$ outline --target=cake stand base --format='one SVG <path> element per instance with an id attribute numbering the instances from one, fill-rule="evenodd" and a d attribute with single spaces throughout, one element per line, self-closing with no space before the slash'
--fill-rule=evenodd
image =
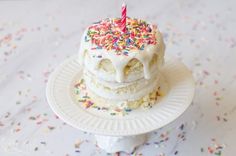
<path id="1" fill-rule="evenodd" d="M 147 139 L 147 134 L 141 134 L 143 135 L 125 136 L 117 136 L 119 137 L 113 136 L 95 135 L 96 140 L 97 144 L 100 148 L 104 150 L 108 153 L 123 152 L 132 153 L 135 149 L 137 147 L 145 143 Z"/>
<path id="2" fill-rule="evenodd" d="M 85 109 L 75 98 L 74 90 L 75 80 L 80 80 L 82 76 L 82 68 L 78 62 L 78 58 L 73 56 L 67 60 L 57 69 L 51 75 L 47 85 L 47 90 L 46 92 L 48 101 L 53 111 L 65 122 L 78 129 L 94 134 L 97 141 L 97 145 L 109 153 L 112 153 L 122 151 L 129 153 L 133 152 L 137 146 L 142 145 L 147 139 L 147 135 L 148 133 L 161 128 L 178 118 L 190 106 L 194 93 L 194 81 L 191 73 L 185 65 L 176 59 L 170 58 L 166 58 L 166 62 L 160 71 L 168 87 L 168 91 L 151 109 L 147 109 L 144 111 L 141 109 L 137 109 L 130 112 L 124 116 L 112 116 L 108 113 L 94 109 Z"/>

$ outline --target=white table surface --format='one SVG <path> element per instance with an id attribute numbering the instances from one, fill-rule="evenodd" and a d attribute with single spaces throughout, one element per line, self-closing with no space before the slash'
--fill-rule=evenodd
<path id="1" fill-rule="evenodd" d="M 45 93 L 46 82 L 51 72 L 64 60 L 78 51 L 82 31 L 91 23 L 107 17 L 116 17 L 120 15 L 120 8 L 122 1 L 101 0 L 75 1 L 15 0 L 13 1 L 0 1 L 0 132 L 0 156 L 7 156 L 104 156 L 108 155 L 96 146 L 92 135 L 77 130 L 58 119 L 49 107 L 46 100 Z M 173 55 L 182 60 L 193 72 L 196 82 L 196 93 L 192 105 L 179 119 L 162 129 L 152 133 L 147 144 L 139 148 L 132 154 L 118 153 L 113 155 L 154 156 L 233 156 L 236 152 L 235 146 L 236 142 L 236 64 L 236 1 L 232 0 L 225 1 L 221 0 L 168 0 L 164 1 L 148 0 L 128 0 L 128 16 L 142 18 L 158 25 L 163 34 L 167 48 L 166 55 Z"/>

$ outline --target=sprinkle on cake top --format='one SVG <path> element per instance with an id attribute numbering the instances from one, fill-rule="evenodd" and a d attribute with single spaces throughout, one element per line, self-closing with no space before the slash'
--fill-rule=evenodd
<path id="1" fill-rule="evenodd" d="M 119 52 L 124 51 L 124 54 L 128 54 L 129 51 L 136 50 L 144 50 L 145 45 L 149 45 L 150 44 L 155 45 L 156 43 L 156 31 L 157 27 L 155 25 L 151 25 L 144 21 L 139 19 L 135 19 L 129 18 L 127 16 L 126 31 L 125 33 L 122 32 L 121 27 L 121 19 L 119 18 L 109 18 L 95 23 L 88 28 L 87 34 L 85 37 L 85 41 L 87 42 L 91 41 L 91 42 L 93 46 L 91 49 L 99 49 L 114 50 L 118 53 L 116 54 L 122 54 Z"/>

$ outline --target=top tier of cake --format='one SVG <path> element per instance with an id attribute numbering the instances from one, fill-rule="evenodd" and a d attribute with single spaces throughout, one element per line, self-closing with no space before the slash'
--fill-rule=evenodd
<path id="1" fill-rule="evenodd" d="M 155 25 L 152 25 L 142 20 L 137 19 L 127 18 L 126 28 L 126 32 L 121 32 L 121 19 L 117 18 L 108 18 L 95 23 L 87 28 L 84 33 L 82 37 L 80 49 L 79 54 L 79 62 L 86 67 L 87 70 L 98 78 L 105 81 L 114 82 L 130 82 L 135 81 L 144 77 L 146 79 L 150 79 L 160 65 L 162 65 L 163 61 L 165 46 L 161 34 Z"/>

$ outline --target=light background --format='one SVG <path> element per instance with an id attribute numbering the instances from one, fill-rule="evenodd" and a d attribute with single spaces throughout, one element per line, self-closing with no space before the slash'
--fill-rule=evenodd
<path id="1" fill-rule="evenodd" d="M 57 118 L 48 106 L 45 96 L 45 90 L 47 79 L 54 68 L 70 56 L 77 54 L 81 35 L 86 26 L 103 18 L 120 16 L 120 8 L 123 1 L 101 0 L 74 1 L 32 0 L 15 0 L 11 1 L 0 1 L 0 156 L 7 156 L 101 156 L 108 155 L 94 145 L 93 137 L 67 125 Z M 128 16 L 142 18 L 158 25 L 163 34 L 166 45 L 166 55 L 173 55 L 182 60 L 193 72 L 196 82 L 196 93 L 192 105 L 178 120 L 158 131 L 152 133 L 149 142 L 138 149 L 133 155 L 154 156 L 231 156 L 235 155 L 236 133 L 236 55 L 236 0 L 168 0 L 164 1 L 150 0 L 127 0 L 128 10 Z M 121 153 L 120 155 L 132 155 Z"/>

